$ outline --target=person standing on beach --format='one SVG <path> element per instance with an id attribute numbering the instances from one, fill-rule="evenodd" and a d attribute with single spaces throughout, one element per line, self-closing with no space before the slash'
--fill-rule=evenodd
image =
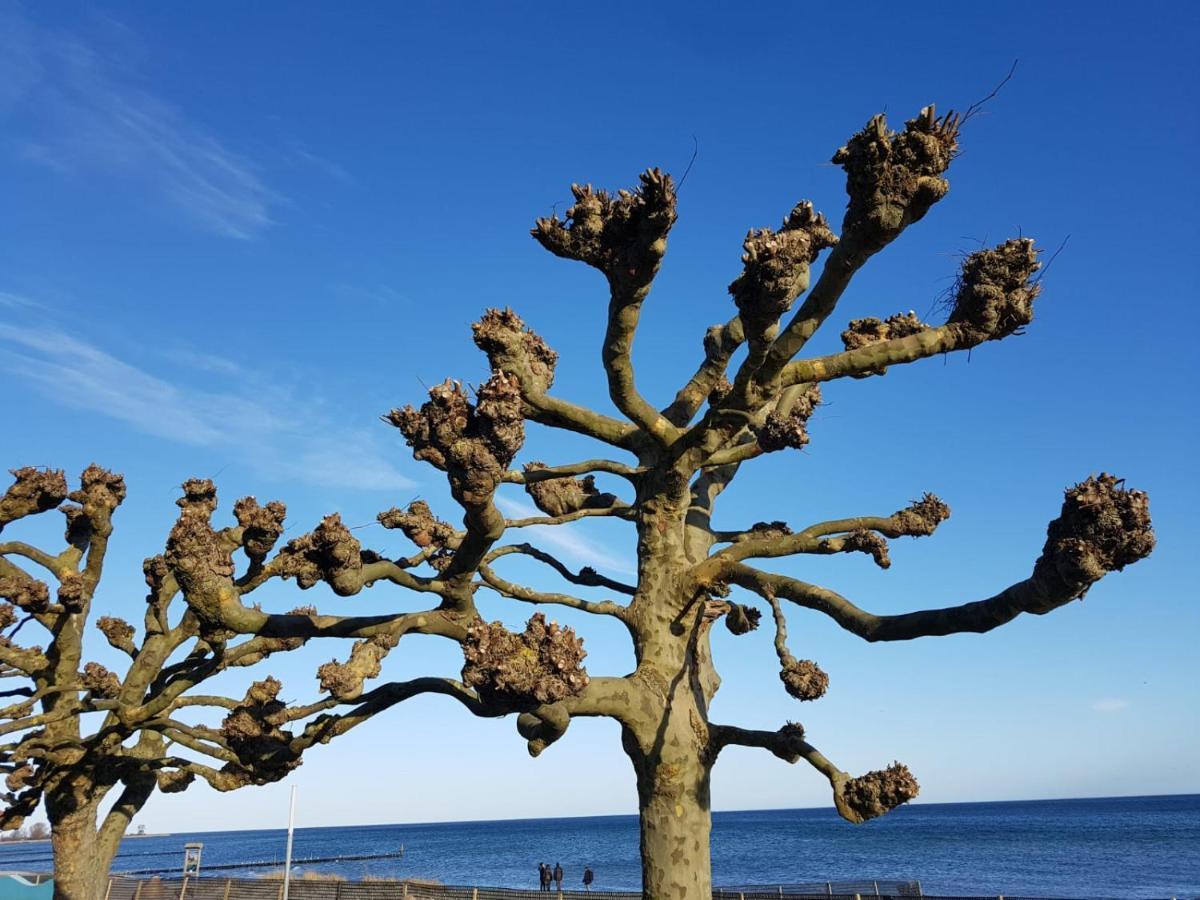
<path id="1" fill-rule="evenodd" d="M 549 891 L 550 875 L 548 864 L 544 863 L 539 863 L 538 869 L 539 879 L 539 891 Z"/>
<path id="2" fill-rule="evenodd" d="M 590 868 L 585 866 L 582 880 L 586 890 L 590 893 L 590 887 L 594 879 L 594 874 Z"/>
<path id="3" fill-rule="evenodd" d="M 556 862 L 553 872 L 553 878 L 558 892 L 561 892 L 562 888 L 562 883 L 564 876 L 564 871 L 561 866 L 561 864 Z"/>

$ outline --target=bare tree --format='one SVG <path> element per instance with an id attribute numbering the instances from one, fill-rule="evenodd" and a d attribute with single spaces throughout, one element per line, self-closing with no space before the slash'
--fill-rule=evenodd
<path id="1" fill-rule="evenodd" d="M 779 228 L 750 231 L 744 243 L 743 270 L 730 286 L 737 314 L 707 332 L 701 364 L 665 408 L 653 406 L 637 389 L 631 353 L 640 313 L 664 255 L 677 208 L 673 179 L 658 170 L 646 171 L 636 189 L 615 194 L 573 185 L 575 203 L 565 216 L 538 220 L 532 235 L 554 255 L 587 263 L 605 275 L 610 296 L 601 356 L 611 399 L 622 416 L 605 415 L 550 394 L 557 355 L 510 310 L 489 310 L 474 327 L 474 341 L 487 354 L 492 374 L 473 396 L 453 380 L 434 387 L 422 407 L 393 410 L 386 418 L 402 432 L 416 457 L 443 471 L 464 514 L 462 529 L 438 520 L 422 502 L 380 514 L 382 525 L 402 531 L 421 549 L 410 559 L 393 560 L 363 548 L 336 515 L 238 577 L 231 564 L 232 542 L 209 522 L 210 505 L 187 506 L 169 540 L 164 573 L 179 587 L 203 633 L 237 633 L 272 642 L 337 636 L 356 640 L 346 660 L 321 667 L 321 687 L 352 708 L 321 718 L 321 738 L 337 735 L 416 693 L 443 693 L 478 716 L 513 715 L 534 756 L 561 737 L 575 716 L 609 716 L 621 724 L 623 748 L 634 764 L 640 808 L 644 895 L 651 900 L 710 896 L 710 771 L 724 746 L 760 747 L 789 762 L 804 760 L 828 780 L 838 812 L 853 823 L 878 816 L 917 795 L 917 781 L 901 763 L 853 778 L 811 745 L 799 723 L 761 732 L 709 720 L 709 704 L 720 683 L 710 649 L 710 629 L 719 618 L 736 635 L 752 631 L 769 610 L 784 690 L 800 701 L 822 697 L 829 679 L 814 661 L 798 658 L 788 649 L 786 605 L 820 612 L 869 642 L 992 630 L 1024 613 L 1044 614 L 1082 596 L 1097 579 L 1147 555 L 1153 546 L 1146 496 L 1106 474 L 1070 487 L 1030 575 L 985 600 L 898 615 L 874 615 L 833 591 L 749 563 L 804 554 L 864 553 L 886 568 L 889 538 L 929 536 L 950 513 L 932 494 L 893 514 L 844 517 L 794 526 L 778 520 L 722 532 L 711 524 L 715 505 L 744 462 L 809 442 L 808 423 L 826 382 L 883 375 L 887 368 L 1005 338 L 1031 323 L 1039 263 L 1032 241 L 1021 237 L 972 254 L 964 261 L 944 324 L 928 325 L 911 313 L 852 321 L 842 335 L 845 351 L 809 359 L 801 355 L 810 337 L 829 319 L 856 272 L 947 193 L 946 171 L 957 151 L 960 119 L 927 108 L 895 133 L 877 116 L 833 156 L 846 173 L 849 205 L 838 236 L 808 202 L 796 205 Z M 474 599 L 481 588 L 523 603 L 565 607 L 618 620 L 631 635 L 637 668 L 625 677 L 596 677 L 586 673 L 581 639 L 536 613 L 521 634 L 481 619 Z M 587 568 L 577 571 L 529 542 L 501 543 L 506 533 L 536 525 L 561 526 L 591 516 L 628 521 L 637 534 L 637 578 L 628 585 Z M 322 581 L 344 597 L 383 581 L 429 598 L 426 608 L 373 616 L 270 613 L 246 604 L 246 595 L 272 578 L 295 578 L 303 588 Z M 363 688 L 402 636 L 439 636 L 462 646 L 462 679 L 432 677 Z M 527 421 L 584 435 L 628 457 L 514 467 Z M 599 590 L 567 593 L 514 583 L 496 571 L 502 559 L 516 556 L 539 561 L 568 584 Z M 494 501 L 504 484 L 523 486 L 543 515 L 507 520 Z M 627 482 L 629 497 L 599 491 L 597 474 Z M 831 251 L 810 291 L 810 268 L 824 249 Z"/>
<path id="2" fill-rule="evenodd" d="M 50 836 L 50 830 L 49 825 L 43 822 L 36 822 L 11 831 L 0 832 L 0 842 L 29 841 L 47 840 Z"/>
<path id="3" fill-rule="evenodd" d="M 42 804 L 51 826 L 56 899 L 97 900 L 104 895 L 105 880 L 125 829 L 155 791 L 182 792 L 199 776 L 219 791 L 276 781 L 300 765 L 302 750 L 327 737 L 316 718 L 298 735 L 286 727 L 339 704 L 332 696 L 308 705 L 288 705 L 279 699 L 281 682 L 271 677 L 253 683 L 241 698 L 197 694 L 195 689 L 218 675 L 302 646 L 305 638 L 239 637 L 201 620 L 176 600 L 180 590 L 171 570 L 172 551 L 146 559 L 144 569 L 149 590 L 142 633 L 120 618 L 102 615 L 94 623 L 110 645 L 129 659 L 123 677 L 96 662 L 84 662 L 85 629 L 102 574 L 115 511 L 126 495 L 122 477 L 93 465 L 82 473 L 79 489 L 70 493 L 63 472 L 30 468 L 14 470 L 15 482 L 0 499 L 0 531 L 15 520 L 60 508 L 66 520 L 66 547 L 55 555 L 18 540 L 0 542 L 0 607 L 0 675 L 22 684 L 0 693 L 16 701 L 0 710 L 0 771 L 6 774 L 5 808 L 0 813 L 0 830 L 14 830 Z M 283 530 L 284 506 L 243 498 L 234 507 L 238 524 L 211 536 L 224 557 L 222 573 L 233 575 L 231 553 L 240 548 L 248 559 L 245 577 L 254 577 Z M 179 530 L 199 516 L 206 523 L 217 503 L 212 482 L 196 480 L 184 484 Z M 29 622 L 46 631 L 47 648 L 17 643 L 18 632 Z M 199 725 L 189 719 L 208 710 L 223 716 L 218 727 Z M 46 582 L 34 578 L 25 568 L 43 571 L 58 584 L 53 598 Z"/>

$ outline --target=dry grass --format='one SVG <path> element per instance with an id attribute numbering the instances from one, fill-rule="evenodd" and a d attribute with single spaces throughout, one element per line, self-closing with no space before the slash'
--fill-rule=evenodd
<path id="1" fill-rule="evenodd" d="M 438 880 L 409 877 L 403 878 L 393 876 L 365 875 L 359 878 L 351 879 L 341 875 L 311 871 L 303 871 L 298 873 L 292 872 L 291 881 L 326 882 L 385 883 L 398 884 L 405 882 L 417 886 L 436 886 L 442 884 Z M 275 869 L 258 876 L 265 880 L 282 880 L 284 873 L 282 869 Z"/>
<path id="2" fill-rule="evenodd" d="M 293 872 L 290 880 L 297 881 L 324 882 L 343 882 L 348 880 L 343 876 L 311 871 L 304 871 L 299 873 Z M 259 876 L 265 880 L 282 880 L 284 876 L 284 869 L 276 869 Z"/>

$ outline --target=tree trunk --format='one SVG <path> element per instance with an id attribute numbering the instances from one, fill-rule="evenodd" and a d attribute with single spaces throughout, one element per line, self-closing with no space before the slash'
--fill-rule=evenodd
<path id="1" fill-rule="evenodd" d="M 645 702 L 629 712 L 623 728 L 623 744 L 637 775 L 644 900 L 712 900 L 711 873 L 710 745 L 707 710 L 720 682 L 712 665 L 704 594 L 686 580 L 690 565 L 684 546 L 687 494 L 676 483 L 642 484 L 639 491 L 656 497 L 645 500 L 639 522 L 639 590 L 632 603 L 637 669 L 631 677 L 641 685 Z"/>
<path id="2" fill-rule="evenodd" d="M 85 803 L 68 810 L 62 807 L 63 800 L 48 803 L 48 812 L 51 818 L 54 885 L 54 900 L 104 900 L 105 890 L 115 849 L 102 846 L 97 830 L 97 802 Z"/>
<path id="3" fill-rule="evenodd" d="M 696 754 L 690 761 L 673 754 L 671 761 L 665 761 L 662 753 L 651 752 L 648 757 L 636 750 L 631 754 L 637 775 L 639 805 L 643 892 L 644 900 L 709 900 L 712 894 L 710 841 L 711 827 L 709 768 Z"/>

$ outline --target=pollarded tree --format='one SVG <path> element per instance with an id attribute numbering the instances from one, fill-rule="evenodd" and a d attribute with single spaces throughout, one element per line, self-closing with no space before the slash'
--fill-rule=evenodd
<path id="1" fill-rule="evenodd" d="M 182 792 L 199 776 L 220 792 L 277 781 L 301 764 L 304 749 L 331 736 L 313 717 L 340 704 L 332 695 L 308 705 L 288 705 L 279 699 L 281 683 L 272 677 L 252 683 L 242 698 L 196 693 L 197 688 L 224 672 L 256 664 L 273 654 L 301 647 L 305 638 L 240 637 L 203 621 L 177 600 L 180 590 L 170 567 L 182 563 L 177 545 L 144 561 L 148 592 L 142 633 L 120 618 L 102 615 L 94 623 L 110 645 L 129 659 L 122 675 L 84 659 L 86 627 L 101 580 L 115 512 L 127 491 L 122 477 L 93 465 L 82 473 L 79 488 L 71 493 L 61 470 L 15 469 L 15 482 L 0 499 L 0 530 L 20 519 L 59 508 L 66 521 L 65 548 L 52 554 L 23 541 L 0 541 L 0 675 L 21 684 L 0 694 L 15 701 L 0 710 L 0 771 L 7 776 L 0 830 L 14 830 L 41 805 L 51 825 L 56 900 L 100 900 L 121 836 L 155 790 Z M 234 506 L 237 524 L 211 536 L 222 557 L 219 572 L 233 577 L 232 552 L 241 549 L 249 561 L 238 584 L 255 579 L 282 532 L 285 508 L 276 501 L 263 506 L 245 497 Z M 177 535 L 198 519 L 206 526 L 216 504 L 215 488 L 207 479 L 185 482 Z M 46 647 L 18 644 L 18 632 L 29 622 L 46 631 Z M 218 725 L 196 724 L 193 716 L 208 710 L 222 716 Z M 42 573 L 56 584 L 55 592 L 26 569 Z M 276 559 L 302 554 L 291 542 Z M 308 719 L 307 727 L 295 734 L 287 726 Z"/>
<path id="2" fill-rule="evenodd" d="M 833 156 L 847 174 L 848 209 L 838 236 L 808 202 L 795 206 L 779 228 L 750 231 L 744 243 L 743 270 L 729 287 L 738 313 L 706 334 L 704 360 L 670 403 L 660 410 L 639 393 L 630 356 L 639 316 L 663 257 L 677 210 L 673 179 L 657 170 L 645 172 L 637 189 L 611 194 L 578 185 L 565 219 L 540 219 L 532 235 L 554 255 L 584 262 L 604 274 L 611 294 L 601 358 L 618 419 L 550 395 L 557 355 L 511 311 L 489 310 L 474 327 L 474 341 L 488 356 L 492 374 L 473 397 L 452 380 L 432 389 L 425 405 L 389 413 L 418 458 L 444 471 L 464 517 L 461 530 L 435 518 L 423 502 L 381 514 L 381 524 L 401 530 L 419 546 L 428 572 L 365 550 L 334 515 L 302 542 L 239 580 L 231 574 L 228 544 L 202 515 L 180 519 L 165 560 L 202 627 L 279 640 L 334 636 L 357 638 L 347 660 L 322 667 L 322 686 L 355 708 L 323 718 L 322 728 L 335 735 L 417 692 L 451 696 L 477 715 L 517 714 L 517 728 L 535 755 L 562 736 L 575 716 L 608 716 L 621 723 L 623 747 L 634 765 L 640 808 L 644 895 L 652 900 L 709 897 L 710 770 L 724 746 L 758 746 L 789 762 L 805 760 L 829 781 L 838 812 L 854 823 L 876 817 L 917 795 L 917 781 L 902 764 L 852 778 L 812 746 L 798 723 L 760 732 L 709 720 L 709 705 L 720 681 L 710 651 L 710 628 L 720 618 L 735 635 L 750 632 L 769 609 L 784 689 L 800 701 L 820 698 L 829 680 L 815 662 L 793 656 L 786 639 L 785 603 L 818 612 L 870 642 L 991 630 L 1024 613 L 1044 614 L 1082 596 L 1097 579 L 1149 554 L 1153 545 L 1146 497 L 1104 474 L 1070 488 L 1030 575 L 986 600 L 901 615 L 874 615 L 828 589 L 749 564 L 799 554 L 865 553 L 886 568 L 889 538 L 931 535 L 950 510 L 932 494 L 895 513 L 832 519 L 798 527 L 766 522 L 735 532 L 714 530 L 713 507 L 742 465 L 761 455 L 808 444 L 807 424 L 827 381 L 881 375 L 887 368 L 1005 338 L 1031 323 L 1039 262 L 1032 240 L 1014 239 L 965 259 L 945 323 L 931 326 L 908 314 L 852 321 L 843 334 L 844 352 L 802 359 L 804 345 L 829 318 L 856 272 L 947 193 L 946 171 L 956 153 L 960 120 L 929 107 L 895 133 L 879 115 Z M 581 640 L 537 614 L 520 635 L 481 620 L 474 599 L 480 588 L 526 603 L 561 606 L 621 621 L 632 639 L 637 668 L 625 677 L 593 677 L 583 669 Z M 637 583 L 623 584 L 589 569 L 575 571 L 527 542 L 501 543 L 507 531 L 533 525 L 560 526 L 587 517 L 611 517 L 628 522 L 637 533 Z M 302 587 L 322 580 L 344 597 L 380 581 L 430 597 L 425 609 L 372 616 L 271 614 L 244 603 L 247 592 L 273 577 L 297 577 Z M 363 689 L 402 636 L 434 635 L 462 645 L 462 679 L 426 678 Z M 576 432 L 633 458 L 514 467 L 527 422 Z M 606 591 L 610 599 L 592 599 L 514 583 L 496 572 L 500 559 L 532 557 L 570 583 Z M 502 484 L 522 485 L 544 515 L 507 521 L 493 501 Z M 592 477 L 600 472 L 629 482 L 628 498 L 600 492 Z M 810 268 L 825 249 L 831 250 L 810 291 Z M 745 604 L 729 599 L 734 585 L 748 592 Z"/>

